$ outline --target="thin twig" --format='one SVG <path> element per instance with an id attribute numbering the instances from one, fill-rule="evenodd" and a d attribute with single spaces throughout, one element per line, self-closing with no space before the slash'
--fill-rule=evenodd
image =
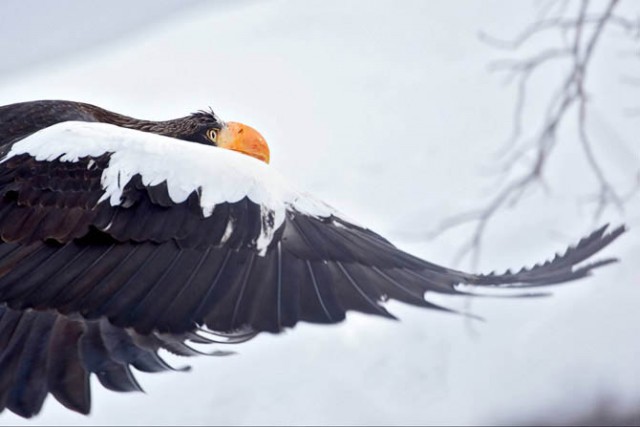
<path id="1" fill-rule="evenodd" d="M 475 224 L 472 234 L 456 255 L 456 263 L 469 255 L 475 268 L 481 252 L 483 236 L 490 222 L 498 212 L 507 207 L 516 205 L 535 183 L 548 190 L 543 176 L 549 158 L 558 142 L 558 129 L 567 121 L 572 110 L 577 112 L 578 138 L 587 163 L 598 183 L 598 194 L 594 217 L 598 218 L 610 204 L 621 210 L 625 199 L 618 194 L 606 176 L 594 152 L 588 132 L 588 98 L 586 88 L 587 71 L 606 27 L 615 26 L 630 32 L 640 28 L 636 22 L 613 13 L 620 0 L 609 0 L 601 13 L 588 15 L 590 0 L 581 0 L 575 16 L 567 19 L 564 15 L 570 1 L 557 2 L 559 14 L 550 18 L 547 13 L 538 21 L 529 26 L 514 39 L 510 41 L 500 40 L 483 35 L 483 39 L 500 48 L 516 49 L 537 35 L 555 29 L 565 35 L 570 32 L 572 37 L 567 40 L 568 46 L 559 48 L 549 48 L 525 60 L 505 60 L 493 63 L 491 70 L 508 72 L 507 79 L 508 84 L 517 78 L 516 98 L 512 132 L 503 153 L 506 158 L 505 166 L 501 168 L 505 185 L 483 208 L 449 218 L 442 222 L 431 237 L 439 235 L 448 230 L 470 223 Z M 534 73 L 552 61 L 568 61 L 568 71 L 547 104 L 542 125 L 531 140 L 523 141 L 524 129 L 524 110 L 528 100 L 529 81 Z M 526 159 L 530 162 L 528 168 L 518 176 L 512 178 L 514 166 Z M 546 11 L 554 10 L 549 4 Z"/>
<path id="2" fill-rule="evenodd" d="M 479 36 L 482 41 L 496 48 L 506 50 L 516 50 L 520 48 L 535 36 L 541 33 L 553 30 L 569 31 L 587 25 L 600 25 L 604 19 L 617 27 L 627 32 L 638 32 L 638 23 L 621 16 L 610 15 L 606 19 L 600 15 L 595 15 L 593 16 L 585 16 L 582 20 L 566 19 L 559 17 L 543 20 L 534 23 L 521 32 L 518 36 L 511 40 L 500 39 L 483 32 L 479 32 Z"/>

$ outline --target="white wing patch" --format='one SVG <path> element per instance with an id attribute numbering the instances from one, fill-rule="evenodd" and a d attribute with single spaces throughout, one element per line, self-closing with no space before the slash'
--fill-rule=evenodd
<path id="1" fill-rule="evenodd" d="M 27 154 L 39 161 L 51 161 L 76 162 L 83 157 L 97 157 L 107 153 L 111 153 L 109 165 L 102 173 L 101 182 L 104 194 L 99 201 L 108 200 L 112 206 L 120 205 L 124 188 L 135 175 L 140 174 L 144 186 L 154 186 L 166 181 L 169 196 L 174 203 L 184 202 L 192 192 L 200 190 L 200 203 L 204 217 L 211 216 L 217 204 L 238 202 L 245 197 L 260 206 L 262 229 L 255 243 L 259 252 L 264 255 L 276 231 L 284 221 L 287 207 L 306 215 L 325 218 L 338 213 L 333 208 L 309 195 L 297 191 L 272 167 L 256 159 L 233 151 L 124 128 L 104 123 L 74 122 L 70 121 L 57 124 L 37 132 L 13 145 L 9 153 L 0 163 L 18 155 Z"/>
<path id="2" fill-rule="evenodd" d="M 233 218 L 230 217 L 225 228 L 225 230 L 221 239 L 220 244 L 222 244 L 226 243 L 231 236 L 233 232 L 234 228 L 234 222 Z"/>

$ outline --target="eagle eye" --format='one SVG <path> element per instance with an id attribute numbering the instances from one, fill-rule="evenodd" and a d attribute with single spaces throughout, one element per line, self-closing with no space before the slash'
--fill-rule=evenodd
<path id="1" fill-rule="evenodd" d="M 214 129 L 212 128 L 213 129 L 208 129 L 206 133 L 207 138 L 213 143 L 217 143 L 218 129 Z"/>

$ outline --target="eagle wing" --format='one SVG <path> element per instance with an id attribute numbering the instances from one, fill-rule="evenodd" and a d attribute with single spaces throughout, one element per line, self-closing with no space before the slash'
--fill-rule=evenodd
<path id="1" fill-rule="evenodd" d="M 62 122 L 6 144 L 0 166 L 0 340 L 6 340 L 0 350 L 0 405 L 27 416 L 38 412 L 48 391 L 66 406 L 84 413 L 89 410 L 87 375 L 94 372 L 106 387 L 122 391 L 138 389 L 128 365 L 151 372 L 169 367 L 155 355 L 160 348 L 191 353 L 184 341 L 212 341 L 195 334 L 205 329 L 235 342 L 262 332 L 279 332 L 300 322 L 337 323 L 351 310 L 394 318 L 382 304 L 389 298 L 428 308 L 443 309 L 425 300 L 425 292 L 464 294 L 456 285 L 498 286 L 502 288 L 541 286 L 585 277 L 595 267 L 614 261 L 609 259 L 585 265 L 580 264 L 625 231 L 621 227 L 607 234 L 604 226 L 553 260 L 515 273 L 474 275 L 432 264 L 402 251 L 377 234 L 349 220 L 324 203 L 296 190 L 269 165 L 235 152 L 100 123 Z"/>

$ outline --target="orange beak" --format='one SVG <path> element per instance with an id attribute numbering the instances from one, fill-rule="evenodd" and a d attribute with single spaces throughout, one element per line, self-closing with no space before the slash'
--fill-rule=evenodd
<path id="1" fill-rule="evenodd" d="M 216 140 L 217 146 L 228 149 L 240 152 L 247 155 L 251 156 L 264 162 L 269 164 L 270 156 L 269 148 L 265 140 L 260 133 L 251 127 L 237 122 L 227 122 L 225 126 L 219 132 Z"/>

